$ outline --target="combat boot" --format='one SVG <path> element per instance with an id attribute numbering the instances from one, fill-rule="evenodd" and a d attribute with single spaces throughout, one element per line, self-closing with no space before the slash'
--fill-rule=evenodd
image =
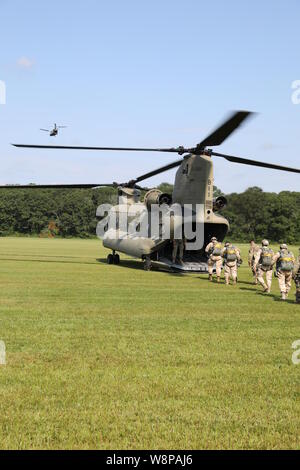
<path id="1" fill-rule="evenodd" d="M 220 277 L 217 277 L 217 283 L 220 283 Z"/>
<path id="2" fill-rule="evenodd" d="M 284 301 L 286 300 L 286 294 L 287 293 L 283 292 L 281 294 L 281 300 Z"/>
<path id="3" fill-rule="evenodd" d="M 213 280 L 213 276 L 211 275 L 209 275 L 209 281 L 212 282 Z"/>

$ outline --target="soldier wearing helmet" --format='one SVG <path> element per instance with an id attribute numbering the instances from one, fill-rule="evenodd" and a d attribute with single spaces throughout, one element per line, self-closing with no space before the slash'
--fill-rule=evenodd
<path id="1" fill-rule="evenodd" d="M 299 255 L 295 263 L 293 274 L 293 278 L 296 286 L 296 303 L 299 304 L 300 304 L 300 247 L 299 249 Z"/>
<path id="2" fill-rule="evenodd" d="M 259 247 L 255 242 L 256 241 L 252 240 L 250 242 L 250 247 L 248 253 L 248 264 L 252 271 L 254 279 L 254 284 L 256 285 L 258 284 L 257 271 L 254 267 L 255 257 L 260 248 Z"/>
<path id="3" fill-rule="evenodd" d="M 205 250 L 206 253 L 208 257 L 208 266 L 209 280 L 212 281 L 213 279 L 213 272 L 214 266 L 216 267 L 217 281 L 219 284 L 220 280 L 222 265 L 222 244 L 218 241 L 216 237 L 212 237 L 211 241 L 207 246 Z"/>
<path id="4" fill-rule="evenodd" d="M 269 294 L 271 291 L 273 273 L 274 257 L 274 251 L 270 248 L 268 240 L 263 240 L 261 248 L 256 252 L 253 268 L 257 275 L 257 279 L 264 289 L 264 293 L 265 292 Z"/>
<path id="5" fill-rule="evenodd" d="M 295 258 L 293 253 L 288 250 L 288 246 L 286 244 L 282 244 L 279 251 L 275 255 L 273 259 L 274 263 L 276 263 L 276 274 L 278 279 L 281 295 L 281 299 L 285 301 L 288 296 L 291 286 L 293 271 L 295 267 Z"/>
<path id="6" fill-rule="evenodd" d="M 240 254 L 240 250 L 232 245 L 231 243 L 227 242 L 222 252 L 222 256 L 224 260 L 224 270 L 225 282 L 228 286 L 230 282 L 230 277 L 233 281 L 233 285 L 236 285 L 237 281 L 237 268 L 242 262 Z"/>

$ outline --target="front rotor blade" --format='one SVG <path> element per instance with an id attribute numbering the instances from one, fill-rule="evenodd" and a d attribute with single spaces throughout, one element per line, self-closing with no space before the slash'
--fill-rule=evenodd
<path id="1" fill-rule="evenodd" d="M 1 184 L 0 189 L 90 189 L 104 187 L 115 187 L 115 185 L 111 184 L 62 184 L 44 185 L 40 185 L 30 184 L 28 185 L 2 185 Z"/>
<path id="2" fill-rule="evenodd" d="M 217 129 L 211 134 L 207 138 L 197 145 L 197 149 L 203 149 L 209 146 L 217 146 L 223 143 L 242 123 L 254 113 L 245 111 L 237 111 Z"/>
<path id="3" fill-rule="evenodd" d="M 95 147 L 73 146 L 67 146 L 45 145 L 39 145 L 17 144 L 11 144 L 14 146 L 20 148 L 44 149 L 57 149 L 64 150 L 62 149 L 71 150 L 84 150 L 107 151 L 136 151 L 141 152 L 139 151 L 150 152 L 162 152 L 177 153 L 182 154 L 188 152 L 188 149 L 183 149 L 182 147 L 176 148 L 161 148 L 163 149 L 155 148 L 156 149 L 150 148 L 128 148 L 106 147 Z"/>
<path id="4" fill-rule="evenodd" d="M 229 161 L 232 162 L 237 163 L 254 166 L 284 171 L 292 172 L 296 173 L 300 173 L 300 169 L 297 169 L 283 166 L 254 160 L 243 158 L 228 155 L 212 152 L 211 151 L 210 155 L 224 158 Z"/>
<path id="5" fill-rule="evenodd" d="M 152 177 L 177 167 L 180 166 L 183 161 L 182 159 L 167 165 L 159 168 L 143 175 L 134 180 L 134 183 L 138 183 Z"/>

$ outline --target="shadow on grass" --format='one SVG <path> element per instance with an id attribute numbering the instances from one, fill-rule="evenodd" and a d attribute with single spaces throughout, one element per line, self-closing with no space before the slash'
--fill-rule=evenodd
<path id="1" fill-rule="evenodd" d="M 119 265 L 116 265 L 116 267 L 133 269 L 138 270 L 143 270 L 143 263 L 142 261 L 132 260 L 124 260 L 122 258 Z M 96 261 L 102 264 L 106 264 L 107 266 L 107 259 L 105 258 L 98 258 Z"/>
<path id="2" fill-rule="evenodd" d="M 253 289 L 241 287 L 240 290 L 255 292 L 257 296 L 258 295 L 267 298 L 272 298 L 273 300 L 273 301 L 282 303 L 282 304 L 286 303 L 291 304 L 295 304 L 296 306 L 296 302 L 295 301 L 291 299 L 287 299 L 284 301 L 282 301 L 280 296 L 275 294 L 268 294 L 262 291 L 260 291 Z"/>
<path id="3" fill-rule="evenodd" d="M 139 260 L 121 259 L 119 265 L 116 265 L 116 267 L 132 269 L 139 270 L 144 270 L 144 265 L 142 260 Z M 181 277 L 187 274 L 191 274 L 188 272 L 186 273 L 182 272 L 172 271 L 168 271 L 166 267 L 166 269 L 161 269 L 155 266 L 151 267 L 151 272 L 158 272 L 178 277 L 180 276 Z M 100 258 L 96 260 L 96 261 L 103 264 L 107 264 L 107 259 L 105 258 Z"/>
<path id="4" fill-rule="evenodd" d="M 296 305 L 296 302 L 294 300 L 290 299 L 289 298 L 284 301 L 282 301 L 280 296 L 273 294 L 265 294 L 262 292 L 258 292 L 258 295 L 262 295 L 264 296 L 273 298 L 274 301 L 283 303 L 294 304 Z"/>

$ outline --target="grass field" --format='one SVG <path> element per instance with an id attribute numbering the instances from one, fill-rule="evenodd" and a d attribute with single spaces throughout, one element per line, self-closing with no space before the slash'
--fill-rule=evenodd
<path id="1" fill-rule="evenodd" d="M 0 241 L 0 266 L 1 286 L 0 309 L 0 340 L 6 341 L 7 365 L 0 367 L 0 448 L 5 449 L 141 449 L 280 448 L 300 449 L 299 429 L 300 413 L 299 387 L 300 367 L 292 364 L 292 343 L 300 337 L 300 306 L 293 303 L 295 286 L 287 303 L 280 303 L 277 279 L 273 284 L 273 294 L 268 297 L 255 287 L 245 262 L 239 273 L 240 284 L 236 287 L 208 283 L 206 277 L 198 275 L 175 275 L 159 272 L 143 272 L 141 263 L 128 259 L 120 266 L 110 266 L 96 260 L 105 258 L 106 254 L 98 241 L 5 238 Z M 246 262 L 246 246 L 241 248 Z"/>

